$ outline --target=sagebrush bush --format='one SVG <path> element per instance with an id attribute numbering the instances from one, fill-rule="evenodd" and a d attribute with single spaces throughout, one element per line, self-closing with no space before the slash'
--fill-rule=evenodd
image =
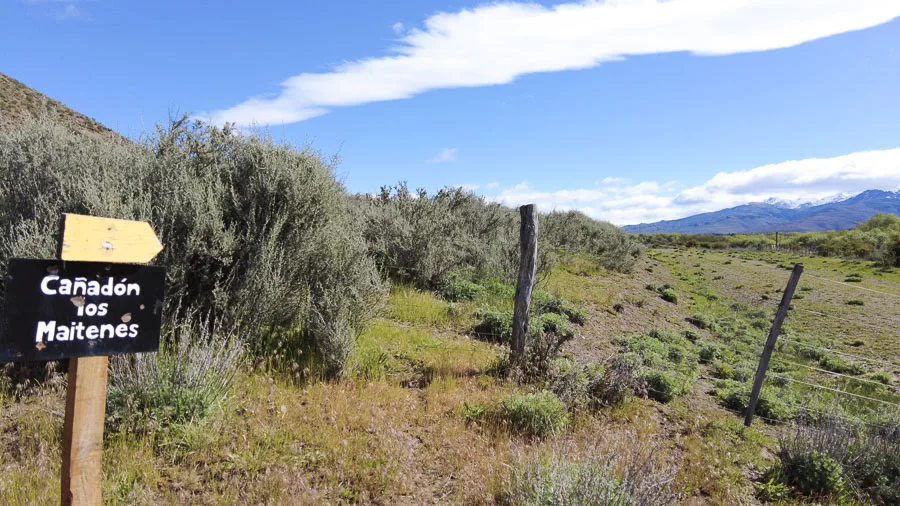
<path id="1" fill-rule="evenodd" d="M 800 492 L 811 495 L 839 495 L 852 491 L 861 502 L 875 504 L 900 504 L 900 421 L 893 415 L 871 424 L 852 422 L 840 417 L 827 415 L 817 420 L 808 420 L 795 424 L 779 437 L 779 464 L 769 472 Z"/>
<path id="2" fill-rule="evenodd" d="M 167 267 L 167 299 L 241 325 L 241 337 L 253 348 L 258 336 L 274 327 L 299 327 L 335 361 L 329 368 L 339 372 L 347 352 L 332 353 L 333 348 L 351 347 L 359 328 L 372 316 L 382 292 L 379 275 L 367 251 L 360 224 L 350 215 L 347 192 L 333 174 L 333 166 L 308 148 L 299 150 L 266 137 L 245 136 L 231 129 L 208 126 L 182 119 L 160 128 L 139 143 L 88 138 L 65 130 L 48 119 L 28 120 L 18 128 L 0 130 L 0 256 L 0 270 L 4 270 L 10 257 L 55 257 L 59 218 L 63 212 L 149 221 L 166 247 L 154 263 Z"/>
<path id="3" fill-rule="evenodd" d="M 519 217 L 516 211 L 488 201 L 460 188 L 445 188 L 432 195 L 423 190 L 411 192 L 404 182 L 395 186 L 384 186 L 378 196 L 354 199 L 355 205 L 365 224 L 365 234 L 369 250 L 382 270 L 393 279 L 410 283 L 420 288 L 437 289 L 453 274 L 461 273 L 472 278 L 497 277 L 507 281 L 515 279 L 519 258 L 518 238 Z M 541 270 L 549 269 L 548 258 L 544 253 Z"/>
<path id="4" fill-rule="evenodd" d="M 672 371 L 650 370 L 641 375 L 641 377 L 647 385 L 647 393 L 648 397 L 663 403 L 669 402 L 675 398 L 683 395 L 687 393 L 691 390 L 691 380 L 676 372 Z"/>
<path id="5" fill-rule="evenodd" d="M 513 506 L 542 506 L 551 505 L 570 506 L 591 505 L 648 506 L 673 504 L 678 498 L 671 485 L 676 472 L 674 467 L 662 465 L 654 459 L 654 450 L 643 445 L 633 438 L 631 451 L 620 452 L 604 451 L 592 448 L 579 455 L 567 448 L 560 450 L 554 449 L 547 455 L 536 455 L 517 458 L 495 495 L 497 504 Z"/>
<path id="6" fill-rule="evenodd" d="M 664 403 L 689 392 L 699 373 L 699 359 L 696 352 L 696 346 L 681 333 L 655 329 L 617 341 L 626 351 L 620 358 L 627 363 L 634 364 L 639 382 L 639 390 L 651 398 Z"/>
<path id="7" fill-rule="evenodd" d="M 189 314 L 179 322 L 167 324 L 162 334 L 160 352 L 112 356 L 109 365 L 109 381 L 107 403 L 107 421 L 112 431 L 141 432 L 180 424 L 203 421 L 229 393 L 232 381 L 240 366 L 242 351 L 239 338 L 232 333 L 216 330 L 216 326 Z"/>
<path id="8" fill-rule="evenodd" d="M 534 311 L 538 314 L 552 313 L 565 316 L 571 323 L 583 324 L 586 320 L 586 314 L 585 310 L 554 294 L 541 290 L 534 290 L 532 297 L 532 304 Z"/>
<path id="9" fill-rule="evenodd" d="M 540 216 L 539 240 L 541 244 L 555 250 L 563 250 L 567 252 L 586 253 L 596 258 L 601 266 L 612 271 L 630 273 L 642 252 L 641 248 L 631 235 L 610 223 L 594 220 L 576 210 L 565 212 L 553 212 Z"/>

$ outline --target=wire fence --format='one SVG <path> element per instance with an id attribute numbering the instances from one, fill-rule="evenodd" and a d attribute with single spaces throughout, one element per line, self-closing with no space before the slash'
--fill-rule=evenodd
<path id="1" fill-rule="evenodd" d="M 778 388 L 791 388 L 794 393 L 787 405 L 795 412 L 810 416 L 833 416 L 853 423 L 887 427 L 877 421 L 878 416 L 900 417 L 900 388 L 890 380 L 900 373 L 900 362 L 824 345 L 820 342 L 806 342 L 807 336 L 815 333 L 815 328 L 825 328 L 812 321 L 803 321 L 804 328 L 791 327 L 788 315 L 788 325 L 795 331 L 779 339 L 773 352 L 772 363 L 777 372 L 767 372 L 767 386 Z M 512 292 L 505 294 L 509 300 L 500 308 L 477 307 L 465 300 L 449 301 L 426 292 L 404 287 L 405 292 L 392 298 L 392 309 L 396 315 L 411 321 L 424 321 L 438 327 L 464 329 L 469 337 L 494 342 L 507 342 L 511 332 L 510 322 L 503 321 L 512 315 Z M 843 324 L 840 328 L 846 333 L 861 328 L 876 330 L 880 336 L 900 336 L 900 325 L 895 325 L 891 318 L 881 318 L 875 323 L 820 310 L 803 307 L 803 299 L 792 300 L 791 309 L 813 317 Z M 810 274 L 803 274 L 808 277 L 830 283 L 840 287 L 894 299 L 900 295 Z M 849 363 L 850 370 L 836 369 L 818 360 L 825 356 L 837 356 Z M 412 272 L 418 269 L 397 266 L 386 266 L 396 272 Z M 783 424 L 788 422 L 754 414 L 769 423 Z M 889 379 L 872 377 L 871 372 L 886 372 Z M 722 407 L 743 417 L 741 411 Z M 795 402 L 798 394 L 806 398 L 801 402 Z M 763 350 L 761 342 L 755 356 Z M 532 316 L 538 313 L 532 304 Z"/>
<path id="2" fill-rule="evenodd" d="M 843 418 L 853 422 L 895 429 L 900 412 L 900 390 L 892 381 L 894 376 L 900 372 L 900 363 L 858 353 L 854 353 L 804 341 L 802 335 L 793 335 L 780 340 L 775 347 L 772 362 L 779 372 L 767 372 L 767 381 L 785 388 L 790 384 L 806 398 L 803 405 L 793 404 L 793 408 L 822 415 Z M 791 308 L 831 323 L 837 321 L 842 323 L 842 329 L 858 327 L 876 329 L 879 336 L 900 336 L 899 330 L 892 320 L 884 321 L 880 324 L 848 318 L 839 314 L 800 307 L 802 300 L 793 300 Z M 876 294 L 893 299 L 900 296 L 895 294 L 858 285 L 807 274 L 808 277 L 834 284 L 847 289 Z M 823 328 L 814 321 L 805 321 L 805 334 L 815 333 L 815 328 Z M 876 420 L 879 416 L 894 420 L 893 424 L 884 425 Z M 828 410 L 811 407 L 816 404 L 831 406 Z M 857 346 L 866 346 L 866 341 L 856 340 Z M 844 337 L 852 338 L 852 334 Z"/>

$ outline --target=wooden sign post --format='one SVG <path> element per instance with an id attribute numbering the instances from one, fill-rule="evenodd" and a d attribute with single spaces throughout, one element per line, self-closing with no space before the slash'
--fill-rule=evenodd
<path id="1" fill-rule="evenodd" d="M 6 280 L 7 336 L 0 336 L 0 361 L 43 360 L 69 358 L 69 366 L 63 441 L 61 481 L 61 504 L 77 506 L 101 504 L 101 464 L 107 383 L 108 354 L 158 351 L 165 282 L 164 268 L 133 264 L 147 263 L 163 249 L 149 223 L 69 214 L 64 214 L 61 226 L 59 260 L 11 259 Z"/>

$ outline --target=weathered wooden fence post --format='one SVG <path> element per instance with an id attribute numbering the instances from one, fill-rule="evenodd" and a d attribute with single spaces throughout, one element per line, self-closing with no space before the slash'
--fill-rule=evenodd
<path id="1" fill-rule="evenodd" d="M 785 289 L 774 320 L 761 355 L 746 413 L 744 425 L 750 427 L 757 406 L 762 385 L 764 381 L 767 367 L 783 322 L 786 316 L 797 285 L 803 270 L 802 264 L 796 264 L 793 269 L 791 276 Z"/>
<path id="2" fill-rule="evenodd" d="M 518 365 L 524 360 L 525 347 L 529 332 L 529 315 L 530 304 L 537 266 L 537 213 L 535 204 L 530 204 L 519 207 L 521 220 L 520 227 L 520 263 L 514 302 L 514 315 L 511 346 L 511 355 L 512 363 Z"/>

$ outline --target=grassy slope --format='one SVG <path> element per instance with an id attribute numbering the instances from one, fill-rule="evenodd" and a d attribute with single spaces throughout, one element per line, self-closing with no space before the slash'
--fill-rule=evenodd
<path id="1" fill-rule="evenodd" d="M 19 123 L 28 116 L 37 117 L 46 114 L 56 119 L 59 123 L 74 131 L 93 136 L 111 139 L 121 139 L 119 135 L 95 120 L 77 112 L 8 76 L 0 73 L 0 123 Z"/>
<path id="2" fill-rule="evenodd" d="M 753 481 L 773 459 L 775 427 L 759 423 L 745 430 L 738 416 L 720 407 L 710 394 L 715 381 L 700 378 L 690 394 L 666 404 L 637 398 L 622 406 L 596 414 L 578 413 L 565 433 L 545 441 L 524 439 L 466 424 L 459 411 L 464 403 L 486 403 L 523 388 L 484 374 L 501 349 L 468 337 L 472 310 L 481 305 L 499 307 L 507 303 L 488 296 L 474 303 L 448 303 L 428 294 L 395 287 L 383 316 L 362 337 L 352 377 L 338 382 L 297 382 L 256 372 L 238 380 L 236 391 L 217 416 L 203 426 L 191 426 L 139 436 L 107 435 L 104 458 L 105 496 L 110 504 L 191 503 L 195 504 L 322 503 L 358 502 L 386 504 L 489 503 L 514 459 L 556 448 L 597 445 L 619 453 L 636 444 L 647 445 L 662 461 L 678 461 L 677 487 L 683 491 L 685 504 L 753 503 Z M 556 270 L 544 286 L 588 306 L 589 320 L 565 351 L 573 360 L 587 362 L 604 358 L 616 351 L 613 339 L 652 327 L 689 328 L 684 318 L 699 313 L 724 320 L 744 321 L 752 310 L 772 311 L 789 271 L 777 266 L 794 261 L 782 255 L 663 250 L 650 252 L 633 275 L 607 274 L 582 264 L 570 264 Z M 849 353 L 880 357 L 895 363 L 881 368 L 897 376 L 896 295 L 900 295 L 900 274 L 877 274 L 864 264 L 830 259 L 804 259 L 809 274 L 841 282 L 849 271 L 862 273 L 863 283 L 839 284 L 807 277 L 802 280 L 805 298 L 795 301 L 795 307 L 826 311 L 850 322 L 793 310 L 786 325 L 789 335 L 800 334 Z M 60 443 L 64 390 L 50 386 L 20 401 L 0 397 L 0 504 L 41 504 L 57 502 Z M 674 285 L 680 296 L 678 305 L 665 302 L 644 287 L 649 283 Z M 703 340 L 724 343 L 728 335 L 695 329 Z M 864 298 L 864 306 L 846 306 L 849 298 Z M 761 329 L 746 339 L 761 339 Z M 730 346 L 751 346 L 735 340 Z M 789 374 L 816 373 L 799 369 Z"/>

